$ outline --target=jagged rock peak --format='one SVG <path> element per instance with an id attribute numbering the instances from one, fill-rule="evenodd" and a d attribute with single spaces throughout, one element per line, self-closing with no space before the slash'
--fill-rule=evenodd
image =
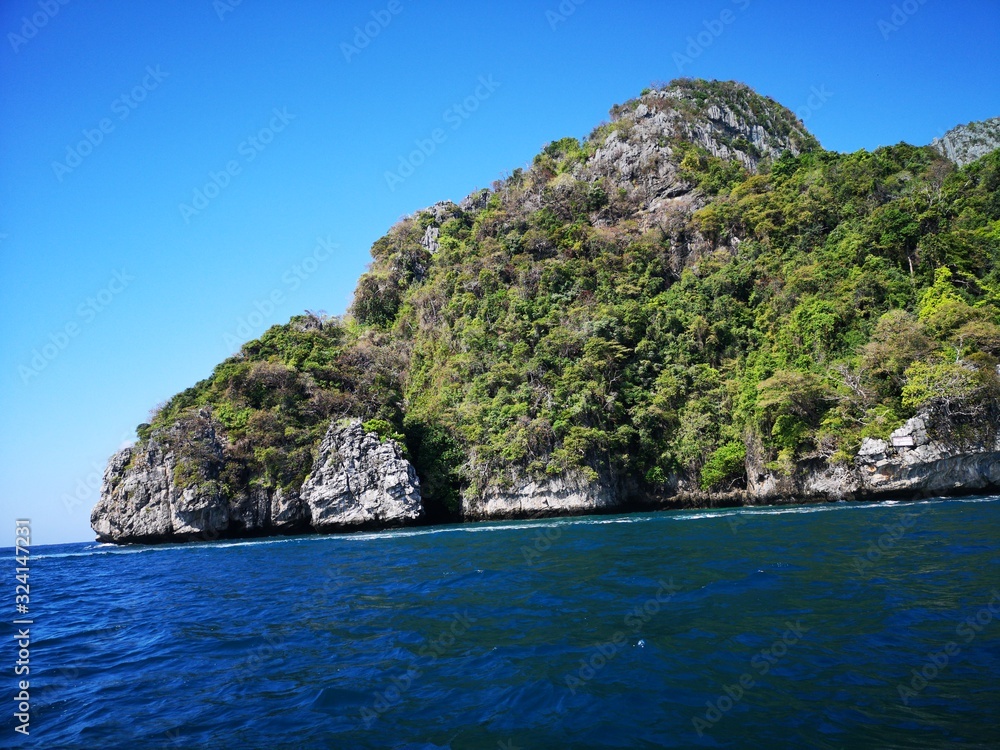
<path id="1" fill-rule="evenodd" d="M 931 146 L 961 168 L 1000 147 L 1000 116 L 989 119 L 958 126 L 950 130 L 941 137 L 933 140 Z"/>
<path id="2" fill-rule="evenodd" d="M 749 171 L 754 171 L 764 158 L 778 158 L 786 149 L 794 155 L 819 148 L 818 142 L 791 111 L 769 98 L 757 93 L 747 85 L 731 81 L 708 81 L 700 79 L 677 79 L 669 84 L 645 90 L 641 96 L 611 109 L 612 126 L 626 122 L 634 125 L 630 137 L 661 144 L 677 137 L 693 143 L 721 158 L 739 160 Z M 603 135 L 601 127 L 591 137 Z"/>

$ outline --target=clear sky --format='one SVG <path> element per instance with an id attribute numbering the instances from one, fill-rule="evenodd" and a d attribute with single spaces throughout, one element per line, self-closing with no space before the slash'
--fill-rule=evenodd
<path id="1" fill-rule="evenodd" d="M 651 83 L 686 76 L 741 80 L 798 112 L 826 148 L 848 151 L 905 141 L 923 145 L 954 125 L 1000 115 L 1000 4 L 995 0 L 800 3 L 786 0 L 716 0 L 712 2 L 527 0 L 500 3 L 434 2 L 427 0 L 92 2 L 81 0 L 3 0 L 0 11 L 0 375 L 0 536 L 13 537 L 14 518 L 28 517 L 38 544 L 90 540 L 89 516 L 104 463 L 157 404 L 202 378 L 245 340 L 305 309 L 344 312 L 371 245 L 397 218 L 442 199 L 459 199 L 528 161 L 548 141 L 568 135 L 583 137 L 605 118 L 609 109 Z M 421 142 L 426 153 L 409 159 Z"/>

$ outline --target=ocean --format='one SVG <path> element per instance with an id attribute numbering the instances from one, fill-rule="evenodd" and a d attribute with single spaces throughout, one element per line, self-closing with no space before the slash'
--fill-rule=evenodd
<path id="1" fill-rule="evenodd" d="M 538 748 L 999 748 L 1000 738 L 1000 497 L 974 497 L 911 502 L 845 503 L 500 522 L 363 533 L 181 545 L 117 547 L 89 543 L 34 548 L 31 561 L 30 735 L 15 734 L 17 627 L 9 624 L 4 748 L 367 748 L 527 750 Z"/>

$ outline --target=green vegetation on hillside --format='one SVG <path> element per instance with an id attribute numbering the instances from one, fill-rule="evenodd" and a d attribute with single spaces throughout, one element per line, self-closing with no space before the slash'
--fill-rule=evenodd
<path id="1" fill-rule="evenodd" d="M 929 147 L 897 146 L 847 154 L 825 152 L 808 136 L 799 138 L 802 153 L 764 161 L 756 174 L 680 139 L 669 145 L 677 173 L 697 198 L 696 209 L 646 222 L 636 193 L 584 169 L 612 129 L 629 126 L 627 118 L 599 128 L 584 143 L 571 138 L 550 143 L 528 170 L 520 170 L 460 206 L 445 204 L 403 220 L 372 246 L 372 267 L 359 281 L 351 316 L 341 321 L 302 316 L 272 330 L 217 367 L 212 377 L 171 399 L 139 433 L 142 438 L 203 410 L 228 440 L 223 480 L 231 489 L 250 482 L 293 489 L 307 476 L 316 447 L 331 418 L 350 416 L 376 421 L 380 435 L 403 435 L 432 515 L 457 511 L 462 493 L 570 471 L 631 477 L 650 492 L 664 490 L 680 477 L 709 491 L 745 483 L 747 463 L 787 474 L 802 460 L 850 461 L 864 436 L 883 437 L 919 410 L 936 411 L 963 441 L 981 440 L 998 415 L 1000 343 L 1000 151 L 958 170 Z M 753 103 L 769 127 L 792 128 L 773 114 L 775 105 L 759 97 Z M 421 243 L 429 226 L 439 228 L 435 253 Z M 696 96 L 683 100 L 685 117 L 698 117 Z M 686 93 L 702 91 L 697 83 L 684 82 Z"/>

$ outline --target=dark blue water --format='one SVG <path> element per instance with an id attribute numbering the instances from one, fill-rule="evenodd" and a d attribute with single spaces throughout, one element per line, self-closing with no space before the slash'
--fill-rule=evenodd
<path id="1" fill-rule="evenodd" d="M 79 545 L 41 549 L 32 566 L 33 625 L 30 738 L 13 735 L 8 697 L 3 738 L 7 746 L 42 748 L 635 748 L 680 747 L 812 748 L 998 748 L 1000 740 L 1000 498 L 897 504 L 843 504 L 499 523 L 393 532 L 190 546 L 116 548 Z"/>

